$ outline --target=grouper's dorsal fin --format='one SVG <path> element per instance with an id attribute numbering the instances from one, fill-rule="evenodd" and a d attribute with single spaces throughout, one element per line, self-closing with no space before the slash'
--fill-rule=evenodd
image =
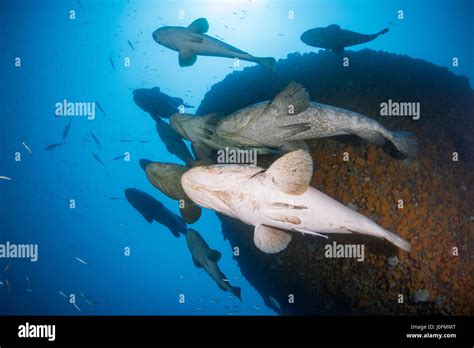
<path id="1" fill-rule="evenodd" d="M 266 253 L 276 253 L 281 251 L 285 249 L 291 240 L 292 236 L 288 232 L 261 224 L 256 226 L 254 233 L 254 241 L 257 248 L 262 251 Z"/>
<path id="2" fill-rule="evenodd" d="M 298 114 L 307 109 L 310 105 L 310 100 L 308 92 L 304 86 L 296 82 L 292 81 L 289 85 L 282 90 L 273 100 L 270 104 L 268 108 L 274 113 L 278 115 L 287 115 Z"/>
<path id="3" fill-rule="evenodd" d="M 273 163 L 265 173 L 266 179 L 271 181 L 271 184 L 275 186 L 283 192 L 292 195 L 299 195 L 304 193 L 308 189 L 313 173 L 313 162 L 309 153 L 303 150 L 296 150 L 281 157 Z"/>
<path id="4" fill-rule="evenodd" d="M 197 33 L 202 33 L 200 34 L 206 33 L 209 29 L 209 25 L 208 21 L 204 18 L 199 18 L 192 22 L 187 28 Z"/>

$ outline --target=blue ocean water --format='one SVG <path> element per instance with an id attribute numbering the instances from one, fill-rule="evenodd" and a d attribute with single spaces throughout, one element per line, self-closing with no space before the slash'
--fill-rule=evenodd
<path id="1" fill-rule="evenodd" d="M 0 3 L 1 73 L 0 174 L 13 180 L 0 180 L 0 243 L 33 243 L 39 245 L 39 258 L 36 263 L 25 259 L 0 259 L 0 314 L 130 314 L 197 315 L 210 314 L 271 315 L 276 313 L 265 306 L 261 297 L 240 273 L 229 244 L 223 238 L 219 221 L 214 212 L 205 209 L 200 220 L 190 227 L 200 232 L 210 246 L 223 254 L 219 266 L 234 285 L 242 288 L 242 302 L 219 289 L 206 273 L 195 267 L 183 236 L 177 239 L 163 226 L 155 222 L 149 225 L 125 200 L 111 200 L 110 197 L 123 197 L 124 188 L 133 187 L 147 192 L 179 215 L 178 204 L 151 186 L 137 162 L 141 158 L 183 164 L 177 157 L 170 155 L 156 133 L 154 120 L 133 102 L 133 89 L 159 86 L 164 93 L 180 97 L 197 109 L 207 90 L 234 70 L 240 70 L 255 63 L 241 61 L 239 67 L 230 59 L 199 56 L 195 65 L 185 68 L 179 67 L 177 53 L 157 44 L 150 34 L 163 25 L 186 26 L 199 17 L 205 17 L 210 23 L 209 35 L 222 37 L 225 41 L 254 55 L 284 58 L 290 53 L 317 51 L 299 40 L 300 34 L 311 28 L 337 23 L 345 28 L 364 33 L 375 33 L 385 27 L 391 28 L 389 33 L 369 43 L 351 48 L 357 50 L 367 47 L 423 59 L 447 68 L 455 73 L 473 78 L 472 1 L 262 1 L 71 1 L 47 0 L 41 1 L 5 0 Z M 104 112 L 97 110 L 96 119 L 74 118 L 65 144 L 46 152 L 45 146 L 62 142 L 62 133 L 70 119 L 54 116 L 55 104 L 64 100 L 99 102 Z M 58 292 L 76 295 L 77 308 Z M 128 151 L 132 154 L 130 162 L 112 159 Z M 100 140 L 101 149 L 91 137 L 91 131 Z M 90 305 L 81 293 L 92 298 L 96 304 Z M 458 57 L 459 67 L 452 66 L 453 57 Z M 104 166 L 94 159 L 92 152 L 102 159 Z M 179 294 L 185 294 L 185 303 L 179 303 Z M 70 199 L 75 199 L 76 207 L 70 210 Z M 126 247 L 130 248 L 130 256 L 123 255 Z M 21 58 L 21 66 L 15 66 L 16 58 Z M 403 10 L 403 19 L 398 18 L 399 10 Z M 22 143 L 32 150 L 31 155 Z M 124 64 L 128 57 L 130 66 Z"/>

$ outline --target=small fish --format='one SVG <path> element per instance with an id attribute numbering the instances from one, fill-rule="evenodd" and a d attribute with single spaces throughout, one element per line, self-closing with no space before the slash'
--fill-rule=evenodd
<path id="1" fill-rule="evenodd" d="M 120 155 L 122 156 L 118 156 L 113 159 L 114 160 L 118 160 L 122 159 L 126 157 L 126 155 Z"/>
<path id="2" fill-rule="evenodd" d="M 67 298 L 67 295 L 62 292 L 63 291 L 58 291 L 59 294 L 64 297 Z"/>
<path id="3" fill-rule="evenodd" d="M 10 264 L 9 262 L 5 268 L 4 267 L 4 272 L 7 272 L 10 266 Z"/>
<path id="4" fill-rule="evenodd" d="M 90 132 L 91 136 L 96 143 L 99 147 L 99 149 L 102 149 L 102 147 L 98 139 L 91 130 Z"/>
<path id="5" fill-rule="evenodd" d="M 118 139 L 119 142 L 131 142 L 135 140 L 132 139 Z"/>
<path id="6" fill-rule="evenodd" d="M 77 0 L 77 2 L 82 9 L 84 9 L 84 7 L 80 1 L 81 0 Z"/>
<path id="7" fill-rule="evenodd" d="M 145 144 L 143 143 L 148 143 L 152 141 L 153 140 L 139 140 L 139 142 Z"/>
<path id="8" fill-rule="evenodd" d="M 130 40 L 127 41 L 129 45 L 132 49 L 132 50 L 136 50 L 135 49 Z"/>
<path id="9" fill-rule="evenodd" d="M 196 307 L 195 309 L 197 310 L 201 310 L 203 308 L 201 307 Z"/>
<path id="10" fill-rule="evenodd" d="M 225 278 L 223 278 L 222 281 L 226 282 L 230 282 L 230 280 Z"/>
<path id="11" fill-rule="evenodd" d="M 92 297 L 86 294 L 82 293 L 80 293 L 80 297 L 81 296 L 85 299 L 88 304 L 94 306 L 92 305 L 96 305 L 100 303 L 96 301 L 92 298 Z"/>
<path id="12" fill-rule="evenodd" d="M 184 276 L 182 275 L 180 275 L 177 280 L 179 280 L 183 279 Z"/>
<path id="13" fill-rule="evenodd" d="M 77 305 L 78 304 L 74 303 L 73 304 L 78 311 L 82 311 L 81 310 Z"/>
<path id="14" fill-rule="evenodd" d="M 125 200 L 123 198 L 119 197 L 109 197 L 110 200 Z"/>
<path id="15" fill-rule="evenodd" d="M 107 116 L 106 112 L 104 110 L 98 101 L 96 101 L 96 104 L 99 109 L 103 114 L 105 116 Z"/>
<path id="16" fill-rule="evenodd" d="M 4 180 L 8 180 L 11 181 L 12 179 L 10 177 L 6 176 L 0 176 L 0 179 Z"/>
<path id="17" fill-rule="evenodd" d="M 212 303 L 216 303 L 220 301 L 216 299 L 215 299 L 210 299 L 211 304 Z"/>
<path id="18" fill-rule="evenodd" d="M 68 123 L 64 129 L 62 137 L 63 141 L 64 141 L 69 133 L 71 125 L 72 119 L 73 118 L 71 118 Z"/>
<path id="19" fill-rule="evenodd" d="M 91 153 L 94 158 L 101 164 L 105 167 L 106 167 L 106 164 L 99 158 L 97 154 L 93 153 Z"/>
<path id="20" fill-rule="evenodd" d="M 63 143 L 57 143 L 49 145 L 44 149 L 47 151 L 49 151 L 59 146 L 63 145 Z"/>
<path id="21" fill-rule="evenodd" d="M 86 266 L 88 263 L 81 259 L 82 258 L 76 257 L 75 259 L 81 263 L 85 264 Z"/>
<path id="22" fill-rule="evenodd" d="M 22 144 L 29 153 L 31 155 L 33 154 L 29 146 L 24 142 L 22 142 Z"/>
<path id="23" fill-rule="evenodd" d="M 0 285 L 3 286 L 5 286 L 3 282 L 1 281 L 0 280 Z"/>
<path id="24" fill-rule="evenodd" d="M 8 290 L 9 294 L 11 294 L 11 289 L 10 284 L 8 280 L 9 279 L 5 279 L 6 286 Z"/>
<path id="25" fill-rule="evenodd" d="M 30 285 L 31 285 L 31 282 L 28 276 L 25 276 L 25 278 Z"/>
<path id="26" fill-rule="evenodd" d="M 110 56 L 109 59 L 109 61 L 114 71 L 116 71 L 116 69 L 114 63 L 112 59 L 112 56 Z"/>
<path id="27" fill-rule="evenodd" d="M 393 26 L 397 25 L 394 23 L 389 21 L 388 24 Z"/>
<path id="28" fill-rule="evenodd" d="M 204 296 L 200 298 L 199 301 L 203 301 L 206 297 L 207 296 Z"/>
<path id="29" fill-rule="evenodd" d="M 32 291 L 33 293 L 32 289 L 28 288 L 27 287 L 26 291 L 31 293 Z"/>
<path id="30" fill-rule="evenodd" d="M 256 310 L 260 310 L 262 308 L 256 305 L 254 305 L 254 307 Z"/>

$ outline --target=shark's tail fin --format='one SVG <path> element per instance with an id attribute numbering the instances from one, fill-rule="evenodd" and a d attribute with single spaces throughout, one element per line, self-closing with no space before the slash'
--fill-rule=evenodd
<path id="1" fill-rule="evenodd" d="M 276 65 L 277 63 L 275 58 L 271 57 L 255 57 L 254 60 L 257 63 L 263 66 L 272 70 L 274 70 L 276 69 Z"/>
<path id="2" fill-rule="evenodd" d="M 388 138 L 399 151 L 406 156 L 412 158 L 416 158 L 419 150 L 419 146 L 418 141 L 413 133 L 405 131 L 395 131 L 389 133 Z"/>
<path id="3" fill-rule="evenodd" d="M 376 34 L 377 36 L 387 33 L 389 30 L 389 28 L 385 28 Z"/>
<path id="4" fill-rule="evenodd" d="M 230 286 L 232 294 L 236 296 L 240 301 L 242 301 L 241 296 L 241 289 L 240 287 Z"/>

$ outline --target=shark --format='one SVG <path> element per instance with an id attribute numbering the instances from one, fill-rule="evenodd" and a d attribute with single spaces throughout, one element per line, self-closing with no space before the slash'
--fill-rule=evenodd
<path id="1" fill-rule="evenodd" d="M 330 49 L 337 54 L 342 55 L 345 47 L 353 46 L 372 41 L 381 35 L 386 34 L 389 30 L 387 27 L 375 34 L 362 34 L 348 30 L 342 29 L 339 25 L 333 24 L 326 27 L 321 27 L 308 30 L 303 33 L 300 38 L 304 43 L 310 46 L 328 49 Z"/>
<path id="2" fill-rule="evenodd" d="M 244 60 L 257 63 L 267 68 L 274 70 L 276 65 L 276 60 L 272 57 L 256 57 L 224 42 L 205 34 L 209 29 L 209 22 L 204 18 L 199 18 L 192 22 L 188 27 L 168 26 L 160 27 L 153 32 L 153 38 L 157 43 L 170 49 L 179 52 L 179 65 L 182 67 L 192 66 L 196 61 L 198 55 L 203 56 L 208 56 L 221 57 Z"/>
<path id="3" fill-rule="evenodd" d="M 182 189 L 181 182 L 181 177 L 189 168 L 189 167 L 177 164 L 162 162 L 154 162 L 143 159 L 140 160 L 140 165 L 145 172 L 148 180 L 152 185 L 167 196 L 174 200 L 179 201 L 180 214 L 186 223 L 192 224 L 199 220 L 201 213 L 201 209 L 199 206 L 195 205 Z"/>
<path id="4" fill-rule="evenodd" d="M 306 150 L 301 144 L 305 140 L 343 135 L 355 135 L 371 143 L 382 145 L 388 140 L 403 154 L 408 157 L 416 157 L 419 149 L 418 142 L 413 133 L 405 131 L 390 131 L 378 122 L 364 115 L 342 108 L 310 101 L 309 94 L 304 86 L 293 81 L 285 88 L 271 101 L 260 102 L 243 108 L 227 116 L 217 123 L 215 131 L 217 136 L 236 146 L 243 147 L 262 147 L 279 148 L 289 152 L 298 149 Z"/>
<path id="5" fill-rule="evenodd" d="M 195 167 L 184 173 L 181 179 L 184 191 L 195 203 L 241 221 L 249 225 L 255 226 L 253 239 L 257 248 L 265 253 L 276 253 L 285 249 L 291 241 L 293 233 L 298 232 L 305 234 L 321 236 L 334 233 L 359 234 L 381 238 L 407 252 L 411 249 L 410 243 L 401 237 L 385 229 L 370 219 L 309 185 L 313 174 L 313 162 L 311 156 L 305 150 L 297 150 L 281 156 L 267 170 L 246 165 L 216 165 Z"/>
<path id="6" fill-rule="evenodd" d="M 198 268 L 203 268 L 214 281 L 221 290 L 229 292 L 241 300 L 241 288 L 239 287 L 232 286 L 226 277 L 219 268 L 217 263 L 221 258 L 221 254 L 218 250 L 211 249 L 204 239 L 198 232 L 192 229 L 188 229 L 186 233 L 186 239 L 188 247 L 191 253 L 194 265 Z"/>

